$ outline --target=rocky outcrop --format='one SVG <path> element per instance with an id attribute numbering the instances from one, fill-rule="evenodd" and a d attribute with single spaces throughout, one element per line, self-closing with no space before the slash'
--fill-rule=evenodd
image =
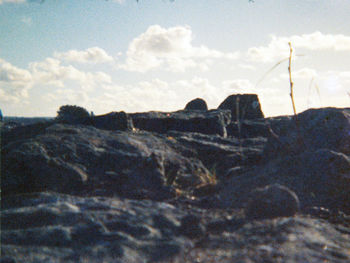
<path id="1" fill-rule="evenodd" d="M 202 111 L 190 110 L 168 113 L 151 112 L 126 115 L 114 113 L 94 118 L 72 125 L 49 122 L 18 127 L 3 132 L 1 150 L 1 262 L 223 262 L 318 262 L 323 261 L 345 263 L 350 262 L 350 196 L 349 109 L 326 108 L 306 111 L 294 118 L 290 116 L 260 119 L 231 120 L 231 110 Z M 230 136 L 224 137 L 219 131 L 226 127 Z M 136 129 L 129 125 L 129 117 L 133 119 Z"/>
<path id="2" fill-rule="evenodd" d="M 53 120 L 46 122 L 40 122 L 32 124 L 26 125 L 19 125 L 21 124 L 14 125 L 10 127 L 8 126 L 2 127 L 1 132 L 1 136 L 2 142 L 1 140 L 2 147 L 11 142 L 25 140 L 35 138 L 36 136 L 40 134 L 45 133 L 46 129 L 47 128 L 54 124 Z"/>
<path id="3" fill-rule="evenodd" d="M 127 113 L 123 112 L 113 112 L 103 115 L 95 116 L 91 116 L 87 118 L 83 119 L 77 121 L 77 123 L 86 125 L 90 125 L 99 129 L 108 130 L 116 130 L 129 131 L 133 129 L 133 124 L 131 119 Z"/>
<path id="4" fill-rule="evenodd" d="M 231 115 L 229 111 L 221 110 L 212 110 L 207 112 L 201 111 L 180 111 L 168 113 L 160 112 L 136 113 L 130 115 L 136 128 L 152 132 L 161 133 L 165 133 L 169 131 L 194 132 L 213 135 L 217 134 L 224 137 L 227 137 L 226 126 L 231 122 Z"/>
<path id="5" fill-rule="evenodd" d="M 56 124 L 48 127 L 45 131 L 30 139 L 9 144 L 2 149 L 2 194 L 12 194 L 18 192 L 53 191 L 82 195 L 117 195 L 132 198 L 145 198 L 160 200 L 172 197 L 176 189 L 184 190 L 210 181 L 210 174 L 200 161 L 182 156 L 171 147 L 171 139 L 146 133 L 115 132 L 100 130 L 90 126 L 81 126 L 61 124 Z"/>
<path id="6" fill-rule="evenodd" d="M 234 95 L 231 95 L 228 97 L 219 105 L 218 109 L 231 110 L 232 120 L 237 121 L 237 120 L 253 119 L 257 119 L 264 118 L 264 114 L 262 113 L 259 100 L 257 94 L 238 94 Z"/>
<path id="7" fill-rule="evenodd" d="M 271 159 L 276 156 L 294 154 L 298 154 L 307 151 L 314 151 L 320 149 L 328 149 L 337 152 L 341 152 L 348 155 L 350 154 L 350 108 L 341 109 L 333 108 L 325 108 L 321 109 L 311 109 L 297 115 L 297 117 L 283 124 L 276 132 L 276 136 L 270 136 L 268 144 L 265 151 L 267 158 Z"/>
<path id="8" fill-rule="evenodd" d="M 187 103 L 184 110 L 196 110 L 207 111 L 208 109 L 207 103 L 202 99 L 201 98 L 197 98 Z"/>
<path id="9" fill-rule="evenodd" d="M 241 206 L 248 198 L 248 194 L 252 188 L 263 187 L 269 184 L 277 183 L 287 187 L 296 193 L 299 199 L 302 209 L 307 209 L 311 207 L 323 207 L 333 210 L 340 210 L 350 214 L 350 157 L 344 154 L 325 149 L 314 151 L 309 151 L 296 155 L 284 156 L 262 163 L 253 167 L 248 167 L 238 170 L 230 169 L 227 176 L 231 178 L 224 183 L 220 192 L 220 199 L 225 206 Z"/>

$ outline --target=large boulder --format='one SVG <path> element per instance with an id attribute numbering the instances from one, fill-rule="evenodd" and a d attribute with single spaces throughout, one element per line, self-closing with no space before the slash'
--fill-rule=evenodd
<path id="1" fill-rule="evenodd" d="M 226 138 L 226 127 L 229 123 L 231 119 L 231 115 L 229 111 L 225 110 L 212 110 L 210 111 L 180 111 L 168 113 L 162 112 L 157 112 L 135 113 L 130 115 L 136 128 L 143 130 L 160 133 L 166 133 L 169 131 L 194 132 L 213 135 L 217 134 Z"/>
<path id="2" fill-rule="evenodd" d="M 279 128 L 274 130 L 274 135 L 270 136 L 265 151 L 265 155 L 267 159 L 269 159 L 283 155 L 298 154 L 306 151 L 314 151 L 320 149 L 328 149 L 337 152 L 341 152 L 350 155 L 350 108 L 341 109 L 333 108 L 323 108 L 321 109 L 313 109 L 307 110 L 297 115 L 296 118 L 284 123 Z"/>
<path id="3" fill-rule="evenodd" d="M 297 194 L 302 209 L 307 209 L 314 206 L 327 208 L 333 210 L 338 209 L 350 214 L 350 159 L 347 155 L 325 149 L 320 149 L 315 151 L 308 151 L 295 155 L 283 155 L 268 162 L 262 162 L 258 165 L 244 168 L 240 170 L 233 170 L 227 175 L 231 178 L 222 183 L 220 194 L 224 206 L 239 206 L 249 199 L 249 193 L 254 189 L 277 183 L 286 186 Z"/>
<path id="4" fill-rule="evenodd" d="M 78 120 L 76 123 L 80 124 L 89 125 L 93 126 L 99 129 L 110 130 L 116 130 L 129 131 L 133 129 L 133 125 L 132 120 L 129 116 L 129 115 L 122 111 L 123 112 L 113 112 L 103 115 L 96 116 L 92 116 L 82 119 Z"/>
<path id="5" fill-rule="evenodd" d="M 185 107 L 185 110 L 196 110 L 207 111 L 208 109 L 207 103 L 202 99 L 201 98 L 197 98 L 187 103 Z"/>
<path id="6" fill-rule="evenodd" d="M 24 192 L 49 191 L 83 195 L 117 195 L 137 199 L 146 198 L 156 200 L 160 200 L 173 197 L 176 189 L 186 191 L 198 185 L 210 182 L 210 174 L 200 161 L 182 155 L 174 150 L 171 145 L 172 141 L 166 137 L 153 135 L 145 132 L 141 133 L 106 131 L 89 126 L 60 124 L 56 124 L 46 128 L 44 132 L 40 130 L 37 135 L 27 139 L 7 143 L 2 149 L 1 156 L 1 164 L 2 194 L 10 194 Z"/>
<path id="7" fill-rule="evenodd" d="M 263 188 L 258 188 L 254 190 L 250 193 L 250 198 L 247 204 L 246 211 L 246 216 L 251 219 L 264 219 L 280 217 L 287 217 L 294 216 L 298 212 L 299 208 L 299 200 L 296 194 L 292 191 L 286 187 L 282 186 L 278 184 L 272 184 L 274 185 L 269 185 Z"/>
<path id="8" fill-rule="evenodd" d="M 264 118 L 264 115 L 261 109 L 259 100 L 257 94 L 237 94 L 235 95 L 231 95 L 224 100 L 219 106 L 218 109 L 223 109 L 231 111 L 232 119 L 234 121 L 240 120 L 249 119 L 257 119 Z"/>

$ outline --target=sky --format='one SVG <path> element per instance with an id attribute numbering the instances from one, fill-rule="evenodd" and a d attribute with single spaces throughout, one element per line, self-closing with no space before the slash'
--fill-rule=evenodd
<path id="1" fill-rule="evenodd" d="M 290 95 L 290 85 L 288 72 L 289 41 L 293 47 L 291 71 L 297 112 L 301 112 L 309 108 L 332 107 L 350 107 L 350 0 L 257 0 L 253 1 L 243 0 L 128 0 L 0 0 L 0 108 L 5 116 L 56 116 L 58 108 L 63 105 L 78 105 L 99 115 L 113 111 L 135 112 L 152 111 L 174 111 L 182 109 L 192 99 L 203 98 L 211 109 L 215 109 L 228 95 L 235 94 L 254 93 L 258 95 L 265 116 L 289 115 L 293 113 Z"/>

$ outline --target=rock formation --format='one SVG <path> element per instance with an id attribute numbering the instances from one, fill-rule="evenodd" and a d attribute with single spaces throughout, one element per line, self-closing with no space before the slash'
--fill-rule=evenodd
<path id="1" fill-rule="evenodd" d="M 207 104 L 203 99 L 197 98 L 187 103 L 185 107 L 185 110 L 196 110 L 207 111 L 208 109 Z"/>
<path id="2" fill-rule="evenodd" d="M 113 112 L 108 114 L 96 116 L 92 116 L 82 119 L 78 120 L 77 123 L 94 126 L 95 127 L 99 129 L 108 130 L 120 130 L 125 131 L 134 129 L 132 121 L 128 114 L 124 112 Z"/>
<path id="3" fill-rule="evenodd" d="M 218 109 L 227 109 L 231 111 L 232 119 L 235 121 L 240 120 L 253 119 L 257 119 L 264 118 L 264 114 L 262 113 L 259 100 L 257 94 L 238 94 L 236 95 L 231 95 L 224 100 L 219 106 Z"/>
<path id="4" fill-rule="evenodd" d="M 297 115 L 262 119 L 260 112 L 240 108 L 240 134 L 238 134 L 235 101 L 230 108 L 209 111 L 185 110 L 174 112 L 153 112 L 132 114 L 114 113 L 81 119 L 71 125 L 52 121 L 9 127 L 2 130 L 1 159 L 1 262 L 208 262 L 333 262 L 346 263 L 350 261 L 350 179 L 349 124 L 350 108 L 330 108 L 309 110 Z"/>
<path id="5" fill-rule="evenodd" d="M 134 113 L 136 114 L 130 114 L 135 127 L 139 129 L 163 134 L 169 131 L 194 132 L 206 134 L 217 134 L 225 137 L 227 136 L 226 127 L 231 121 L 231 115 L 229 111 L 225 110 L 212 110 L 210 111 L 180 111 L 168 113 L 162 112 Z"/>
<path id="6" fill-rule="evenodd" d="M 253 219 L 261 219 L 281 217 L 289 217 L 293 216 L 298 212 L 299 208 L 299 200 L 296 194 L 286 187 L 282 186 L 278 184 L 270 185 L 263 188 L 258 188 L 254 190 L 250 193 L 250 197 L 247 203 L 246 212 L 246 217 Z"/>

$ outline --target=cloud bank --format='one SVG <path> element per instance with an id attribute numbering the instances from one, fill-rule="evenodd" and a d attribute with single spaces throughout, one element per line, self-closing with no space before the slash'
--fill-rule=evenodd
<path id="1" fill-rule="evenodd" d="M 267 108 L 272 112 L 290 113 L 288 72 L 284 69 L 265 79 L 263 84 L 255 87 L 252 79 L 267 71 L 261 62 L 273 61 L 289 55 L 288 42 L 292 41 L 295 49 L 342 52 L 350 50 L 350 37 L 343 35 L 329 35 L 318 32 L 288 37 L 280 37 L 274 36 L 267 46 L 254 47 L 247 49 L 246 57 L 240 56 L 238 52 L 227 53 L 201 45 L 194 44 L 192 28 L 185 26 L 178 26 L 167 28 L 155 25 L 149 27 L 146 31 L 131 40 L 127 48 L 124 62 L 119 65 L 119 58 L 113 57 L 101 47 L 93 47 L 82 50 L 74 49 L 63 52 L 54 52 L 52 56 L 42 60 L 29 63 L 28 68 L 20 68 L 0 58 L 0 102 L 16 110 L 21 107 L 21 112 L 26 112 L 28 107 L 45 108 L 46 112 L 54 112 L 61 104 L 77 104 L 100 113 L 116 110 L 135 111 L 161 110 L 166 111 L 177 110 L 184 107 L 187 102 L 198 97 L 205 99 L 211 108 L 217 107 L 228 95 L 236 93 L 258 93 L 263 106 L 268 105 L 264 111 L 269 115 Z M 350 81 L 350 71 L 333 71 L 321 70 L 313 65 L 300 65 L 296 62 L 293 71 L 293 77 L 298 110 L 306 108 L 311 105 L 326 106 L 317 100 L 319 96 L 309 92 L 310 80 L 318 86 L 321 96 L 342 105 L 348 102 L 347 94 Z M 311 104 L 309 97 L 316 98 L 316 102 Z M 237 62 L 233 69 L 232 61 Z M 115 72 L 115 64 L 119 71 Z M 35 105 L 40 101 L 40 106 Z"/>
<path id="2" fill-rule="evenodd" d="M 85 63 L 93 63 L 93 64 L 109 62 L 113 61 L 113 58 L 109 55 L 108 55 L 106 51 L 101 48 L 97 47 L 93 47 L 85 50 L 80 51 L 76 50 L 70 50 L 66 52 L 55 52 L 54 55 L 55 58 L 63 60 L 68 62 Z"/>
<path id="3" fill-rule="evenodd" d="M 350 51 L 350 36 L 346 36 L 341 34 L 333 35 L 335 34 L 324 34 L 318 31 L 310 34 L 295 35 L 288 37 L 278 37 L 272 34 L 270 43 L 266 46 L 255 47 L 249 48 L 247 54 L 248 58 L 252 61 L 259 62 L 276 62 L 281 59 L 289 57 L 289 49 L 288 42 L 292 43 L 293 48 L 306 50 L 317 51 L 323 50 L 342 51 Z"/>
<path id="4" fill-rule="evenodd" d="M 239 56 L 238 52 L 234 53 L 224 53 L 215 49 L 211 49 L 203 45 L 199 46 L 195 46 L 192 44 L 193 40 L 193 34 L 189 26 L 179 26 L 167 28 L 164 28 L 158 25 L 152 25 L 144 33 L 133 39 L 129 45 L 126 55 L 127 54 L 126 63 L 120 66 L 120 68 L 130 71 L 145 72 L 151 70 L 162 68 L 164 70 L 175 72 L 182 72 L 190 68 L 197 68 L 201 70 L 207 70 L 210 63 L 207 59 L 216 59 L 220 58 L 233 59 L 237 59 Z"/>
<path id="5" fill-rule="evenodd" d="M 77 84 L 76 89 L 87 91 L 92 90 L 102 84 L 110 84 L 112 81 L 110 76 L 103 72 L 85 72 L 76 68 L 71 65 L 63 66 L 60 61 L 54 58 L 47 58 L 43 61 L 30 63 L 28 69 L 22 69 L 17 67 L 2 59 L 0 59 L 0 102 L 13 103 L 17 103 L 28 99 L 28 93 L 31 88 L 44 86 L 47 87 L 65 89 L 67 82 L 72 82 Z"/>

